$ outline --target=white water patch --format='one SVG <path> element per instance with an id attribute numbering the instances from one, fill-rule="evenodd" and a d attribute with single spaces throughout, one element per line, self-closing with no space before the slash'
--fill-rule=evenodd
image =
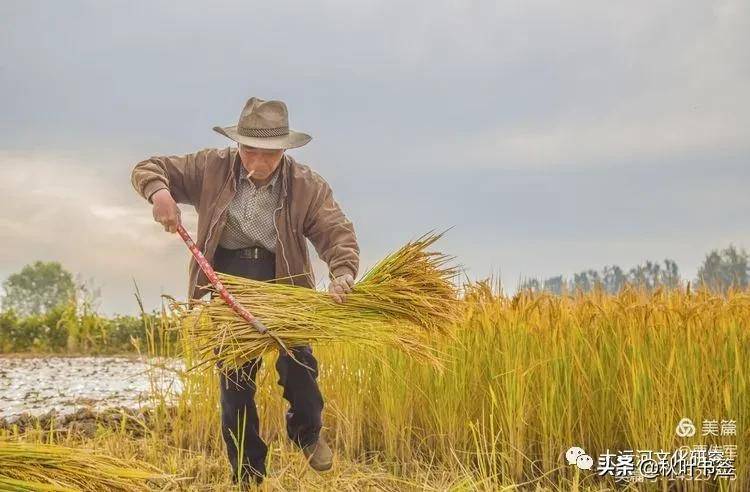
<path id="1" fill-rule="evenodd" d="M 182 369 L 179 360 L 147 359 L 132 357 L 62 357 L 58 356 L 40 357 L 0 357 L 0 419 L 5 418 L 11 420 L 23 413 L 39 416 L 54 409 L 60 415 L 70 414 L 81 408 L 90 408 L 97 411 L 112 407 L 140 408 L 149 404 L 149 394 L 177 394 L 181 389 L 181 381 L 174 369 Z"/>

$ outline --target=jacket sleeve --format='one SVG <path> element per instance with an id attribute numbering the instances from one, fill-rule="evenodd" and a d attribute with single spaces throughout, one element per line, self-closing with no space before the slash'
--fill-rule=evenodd
<path id="1" fill-rule="evenodd" d="M 204 149 L 197 152 L 179 156 L 175 155 L 167 156 L 153 156 L 136 164 L 131 173 L 131 182 L 136 191 L 152 204 L 151 196 L 157 191 L 165 188 L 169 190 L 176 202 L 197 206 L 200 199 L 204 171 L 210 159 L 218 155 L 216 149 Z"/>
<path id="2" fill-rule="evenodd" d="M 352 222 L 347 218 L 334 198 L 329 184 L 319 175 L 313 172 L 315 177 L 316 189 L 311 200 L 304 223 L 304 234 L 312 243 L 321 259 L 326 262 L 329 268 L 329 280 L 346 273 L 350 273 L 354 279 L 358 274 L 360 252 Z"/>

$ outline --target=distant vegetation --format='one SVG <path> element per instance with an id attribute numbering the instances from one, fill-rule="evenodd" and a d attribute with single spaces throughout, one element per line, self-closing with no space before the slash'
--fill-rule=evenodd
<path id="1" fill-rule="evenodd" d="M 104 354 L 131 352 L 144 345 L 143 317 L 159 317 L 158 313 L 154 312 L 136 316 L 119 315 L 104 317 L 96 312 L 95 305 L 100 295 L 99 290 L 91 287 L 89 283 L 74 279 L 71 273 L 64 269 L 60 263 L 36 261 L 6 279 L 3 285 L 5 292 L 0 313 L 0 352 L 38 352 Z"/>
<path id="2" fill-rule="evenodd" d="M 110 354 L 136 351 L 136 347 L 145 346 L 142 316 L 122 316 L 104 317 L 92 311 L 78 310 L 75 304 L 56 306 L 44 313 L 25 316 L 19 316 L 14 310 L 0 311 L 0 353 L 19 352 L 46 352 L 80 354 Z M 153 313 L 143 315 L 149 317 L 157 316 Z"/>
<path id="3" fill-rule="evenodd" d="M 572 278 L 565 278 L 561 275 L 542 280 L 534 278 L 524 280 L 518 290 L 545 291 L 559 295 L 579 291 L 588 292 L 599 288 L 610 294 L 617 294 L 628 284 L 651 291 L 657 288 L 668 288 L 687 287 L 687 283 L 681 278 L 677 262 L 666 258 L 662 263 L 649 261 L 631 268 L 627 271 L 616 265 L 606 266 L 600 270 L 589 269 L 574 274 Z M 725 294 L 732 288 L 743 290 L 749 286 L 750 270 L 748 266 L 748 253 L 743 249 L 737 249 L 733 244 L 720 251 L 714 250 L 707 254 L 703 263 L 699 268 L 697 276 L 691 283 L 693 288 L 704 286 L 714 293 Z"/>
<path id="4" fill-rule="evenodd" d="M 2 300 L 2 311 L 12 310 L 21 316 L 38 315 L 48 312 L 69 301 L 76 298 L 78 294 L 77 289 L 83 294 L 83 285 L 77 286 L 74 281 L 71 273 L 64 269 L 59 262 L 47 262 L 37 261 L 32 264 L 25 266 L 20 272 L 10 275 L 3 283 L 5 294 Z"/>
<path id="5" fill-rule="evenodd" d="M 0 352 L 112 353 L 130 352 L 143 343 L 143 317 L 120 315 L 109 317 L 100 316 L 94 308 L 101 293 L 89 283 L 74 278 L 60 263 L 36 261 L 8 277 L 2 284 L 5 294 L 2 298 L 0 314 Z M 565 278 L 561 275 L 544 279 L 525 279 L 519 289 L 561 295 L 578 291 L 589 292 L 599 288 L 610 294 L 618 294 L 627 284 L 650 291 L 661 287 L 669 289 L 687 287 L 687 282 L 681 278 L 677 263 L 669 258 L 660 263 L 649 261 L 626 270 L 616 265 L 606 266 L 600 270 L 590 269 L 574 274 L 572 278 Z M 726 294 L 730 288 L 747 289 L 750 284 L 750 274 L 747 251 L 731 245 L 725 249 L 709 251 L 699 269 L 697 277 L 690 282 L 693 290 L 703 286 L 716 294 Z M 152 317 L 160 315 L 156 312 L 142 315 Z"/>

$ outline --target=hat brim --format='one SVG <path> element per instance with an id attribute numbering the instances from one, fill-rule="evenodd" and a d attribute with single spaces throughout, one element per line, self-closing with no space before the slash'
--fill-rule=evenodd
<path id="1" fill-rule="evenodd" d="M 241 135 L 237 132 L 237 126 L 222 127 L 218 126 L 213 127 L 213 130 L 239 143 L 258 148 L 269 149 L 287 149 L 300 147 L 308 143 L 312 138 L 310 135 L 292 130 L 286 135 L 274 137 L 249 137 Z"/>

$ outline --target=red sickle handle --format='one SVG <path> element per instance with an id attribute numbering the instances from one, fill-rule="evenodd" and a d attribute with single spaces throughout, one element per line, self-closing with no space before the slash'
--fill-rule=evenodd
<path id="1" fill-rule="evenodd" d="M 198 264 L 213 286 L 219 293 L 222 299 L 238 314 L 243 318 L 261 334 L 266 334 L 269 330 L 263 323 L 252 315 L 248 310 L 238 303 L 234 297 L 223 285 L 219 280 L 214 270 L 194 242 L 188 233 L 181 224 L 178 224 L 177 231 L 192 253 Z"/>

